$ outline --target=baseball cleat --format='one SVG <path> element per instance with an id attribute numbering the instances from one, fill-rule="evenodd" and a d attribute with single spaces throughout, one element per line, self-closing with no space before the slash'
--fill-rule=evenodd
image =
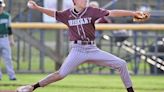
<path id="1" fill-rule="evenodd" d="M 14 78 L 10 78 L 11 81 L 16 81 L 18 79 Z"/>
<path id="2" fill-rule="evenodd" d="M 22 86 L 18 88 L 17 88 L 16 92 L 33 92 L 33 88 L 34 90 L 33 86 L 29 85 L 25 86 Z"/>

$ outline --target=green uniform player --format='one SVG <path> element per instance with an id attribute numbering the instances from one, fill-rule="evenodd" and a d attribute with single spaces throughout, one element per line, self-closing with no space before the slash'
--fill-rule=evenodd
<path id="1" fill-rule="evenodd" d="M 12 59 L 11 52 L 11 48 L 10 46 L 14 45 L 13 35 L 12 34 L 12 30 L 10 26 L 11 22 L 11 19 L 10 14 L 4 11 L 5 4 L 3 0 L 0 0 L 0 57 L 1 55 L 3 59 L 6 67 L 7 72 L 9 76 L 9 79 L 12 80 L 16 80 L 15 73 L 13 68 Z M 2 77 L 2 72 L 0 70 L 0 81 Z"/>

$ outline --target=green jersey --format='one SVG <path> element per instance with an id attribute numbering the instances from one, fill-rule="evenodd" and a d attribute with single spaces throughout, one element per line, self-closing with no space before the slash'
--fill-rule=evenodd
<path id="1" fill-rule="evenodd" d="M 4 11 L 1 15 L 0 13 L 0 35 L 4 35 L 9 33 L 9 29 L 11 22 L 11 18 L 9 13 L 5 12 Z"/>

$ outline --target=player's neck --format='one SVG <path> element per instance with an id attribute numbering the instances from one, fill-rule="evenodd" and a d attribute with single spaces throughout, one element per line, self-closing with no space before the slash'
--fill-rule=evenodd
<path id="1" fill-rule="evenodd" d="M 3 12 L 4 11 L 0 11 L 0 16 Z"/>
<path id="2" fill-rule="evenodd" d="M 84 10 L 85 8 L 86 7 L 83 8 L 75 6 L 74 9 L 78 12 L 80 12 Z"/>
<path id="3" fill-rule="evenodd" d="M 0 6 L 1 10 L 0 8 L 0 14 L 4 13 L 3 12 L 3 10 Z"/>

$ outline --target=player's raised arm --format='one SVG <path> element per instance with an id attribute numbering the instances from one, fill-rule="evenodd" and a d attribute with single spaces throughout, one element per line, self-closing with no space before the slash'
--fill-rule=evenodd
<path id="1" fill-rule="evenodd" d="M 109 14 L 110 12 L 109 16 L 114 17 L 119 17 L 130 16 L 134 17 L 137 16 L 141 16 L 145 14 L 150 15 L 148 12 L 135 11 L 123 10 L 109 10 Z"/>
<path id="2" fill-rule="evenodd" d="M 122 10 L 109 10 L 109 14 L 110 12 L 109 16 L 113 17 L 117 17 L 130 16 L 135 16 L 135 12 L 134 11 Z"/>
<path id="3" fill-rule="evenodd" d="M 146 12 L 136 11 L 122 10 L 109 10 L 109 16 L 114 17 L 118 17 L 131 16 L 136 20 L 133 21 L 137 20 L 135 21 L 142 21 L 146 20 L 150 17 L 150 13 Z"/>
<path id="4" fill-rule="evenodd" d="M 32 0 L 29 0 L 27 4 L 27 6 L 31 9 L 36 10 L 45 14 L 52 17 L 55 17 L 56 13 L 55 15 L 56 11 L 57 10 L 53 10 L 42 7 L 37 4 L 35 4 L 37 3 Z"/>

